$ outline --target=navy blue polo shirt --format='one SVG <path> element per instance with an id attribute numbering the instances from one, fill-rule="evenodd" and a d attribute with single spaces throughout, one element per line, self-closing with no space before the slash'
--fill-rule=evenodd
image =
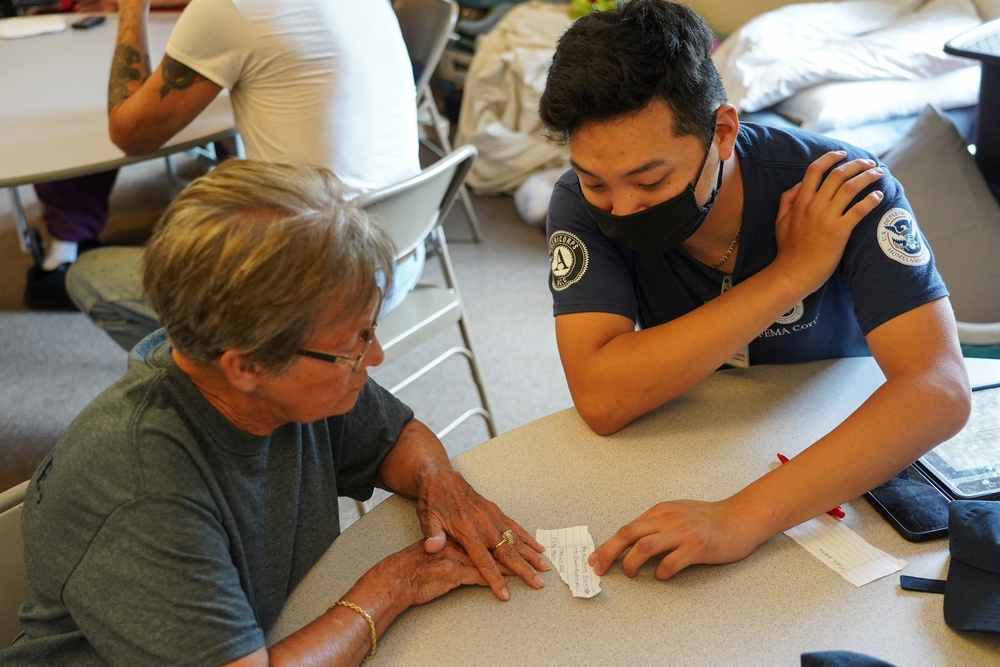
<path id="1" fill-rule="evenodd" d="M 883 202 L 854 228 L 839 265 L 830 279 L 759 334 L 748 346 L 751 364 L 799 362 L 870 354 L 864 336 L 881 324 L 916 307 L 947 295 L 947 290 L 935 268 L 932 253 L 920 231 L 900 184 L 886 171 L 884 177 L 859 197 L 876 188 L 885 194 Z M 605 236 L 582 203 L 580 184 L 571 169 L 558 180 L 552 196 L 547 223 L 551 266 L 549 281 L 555 315 L 585 312 L 606 312 L 625 316 L 645 328 L 668 322 L 697 308 L 720 294 L 726 274 L 701 263 L 681 248 L 662 253 L 635 253 Z M 736 144 L 744 186 L 743 218 L 739 249 L 731 280 L 734 285 L 765 268 L 777 255 L 775 224 L 781 194 L 801 181 L 809 164 L 828 151 L 846 149 L 849 158 L 876 158 L 872 154 L 809 132 L 743 123 Z M 818 233 L 814 241 L 820 253 L 824 239 Z"/>

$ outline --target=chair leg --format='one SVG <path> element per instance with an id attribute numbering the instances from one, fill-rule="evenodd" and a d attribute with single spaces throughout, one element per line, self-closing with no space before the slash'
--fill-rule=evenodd
<path id="1" fill-rule="evenodd" d="M 479 222 L 472 203 L 471 198 L 465 185 L 462 185 L 459 190 L 459 196 L 461 203 L 469 224 L 473 239 L 477 244 L 481 239 L 481 232 Z"/>
<path id="2" fill-rule="evenodd" d="M 445 130 L 445 122 L 433 101 L 429 89 L 424 96 L 431 119 L 431 123 L 437 144 L 445 155 L 452 152 L 450 141 Z M 481 229 L 467 188 L 463 183 L 459 190 L 459 197 L 469 225 L 473 240 L 478 243 L 481 239 Z"/>
<path id="3" fill-rule="evenodd" d="M 482 379 L 475 351 L 472 346 L 471 339 L 468 332 L 463 311 L 463 314 L 459 321 L 459 326 L 464 344 L 470 353 L 468 360 L 469 365 L 480 399 L 481 404 L 485 412 L 484 417 L 490 437 L 494 438 L 498 435 L 493 416 L 493 412 L 486 394 L 484 383 Z M 464 304 L 462 307 L 464 312 Z"/>
<path id="4" fill-rule="evenodd" d="M 485 385 L 482 379 L 476 354 L 472 345 L 471 338 L 466 324 L 464 299 L 460 304 L 461 314 L 458 322 L 464 346 L 469 351 L 468 360 L 471 372 L 479 394 L 482 406 L 486 414 L 484 416 L 490 436 L 497 437 L 497 430 L 493 418 L 493 412 L 485 391 Z M 449 287 L 457 292 L 461 301 L 461 295 L 457 283 L 457 276 L 447 248 L 447 242 L 443 233 L 438 233 L 435 229 L 435 235 L 441 255 L 441 259 L 445 282 Z"/>
<path id="5" fill-rule="evenodd" d="M 26 217 L 17 186 L 9 186 L 7 189 L 10 194 L 15 223 L 17 230 L 20 246 L 23 253 L 27 254 L 31 253 L 30 235 Z"/>

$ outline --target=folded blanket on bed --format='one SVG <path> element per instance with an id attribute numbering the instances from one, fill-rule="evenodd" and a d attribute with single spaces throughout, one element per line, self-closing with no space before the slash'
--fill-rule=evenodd
<path id="1" fill-rule="evenodd" d="M 479 37 L 474 55 L 465 79 L 462 104 L 456 132 L 456 145 L 468 143 L 477 147 L 480 153 L 466 183 L 475 191 L 483 195 L 511 192 L 534 172 L 568 165 L 568 154 L 565 148 L 546 139 L 538 116 L 537 107 L 557 40 L 571 23 L 566 5 L 528 2 L 519 4 L 509 11 L 491 31 Z"/>

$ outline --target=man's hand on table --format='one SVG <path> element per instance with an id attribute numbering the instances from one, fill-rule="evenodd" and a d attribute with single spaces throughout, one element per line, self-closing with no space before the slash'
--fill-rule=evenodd
<path id="1" fill-rule="evenodd" d="M 501 511 L 496 504 L 484 498 L 470 486 L 458 472 L 451 470 L 429 476 L 422 485 L 418 496 L 417 511 L 425 537 L 424 546 L 427 553 L 437 553 L 446 547 L 448 535 L 464 548 L 497 597 L 507 601 L 510 595 L 502 574 L 506 573 L 518 575 L 531 587 L 539 589 L 545 586 L 536 572 L 550 569 L 541 554 L 545 550 L 527 531 Z M 514 542 L 501 543 L 507 530 L 512 532 Z"/>
<path id="2" fill-rule="evenodd" d="M 712 502 L 680 500 L 658 503 L 634 520 L 621 528 L 607 541 L 595 549 L 588 560 L 597 575 L 604 575 L 619 556 L 631 547 L 622 564 L 623 572 L 630 577 L 634 577 L 642 565 L 655 556 L 666 553 L 653 572 L 658 579 L 665 580 L 691 564 L 720 564 L 738 561 L 751 553 L 763 541 L 748 528 L 745 513 L 730 501 Z"/>

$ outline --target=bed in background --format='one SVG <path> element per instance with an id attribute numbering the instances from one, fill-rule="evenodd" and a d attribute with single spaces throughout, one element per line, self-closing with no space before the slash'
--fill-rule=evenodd
<path id="1" fill-rule="evenodd" d="M 948 40 L 980 25 L 984 19 L 973 0 L 847 0 L 789 5 L 758 16 L 724 40 L 713 56 L 731 101 L 747 120 L 801 126 L 883 154 L 911 128 L 923 108 L 929 104 L 948 112 L 964 136 L 971 138 L 979 89 L 980 63 L 946 54 L 942 47 Z"/>
<path id="2" fill-rule="evenodd" d="M 921 111 L 929 105 L 942 110 L 966 140 L 974 136 L 975 104 L 978 98 L 979 63 L 944 54 L 943 43 L 987 20 L 1000 17 L 1000 0 L 844 0 L 793 4 L 760 15 L 721 41 L 715 57 L 731 101 L 741 109 L 741 118 L 771 124 L 798 125 L 862 147 L 882 156 L 912 130 Z M 467 75 L 455 142 L 475 144 L 480 154 L 467 183 L 479 194 L 514 194 L 519 214 L 528 224 L 542 224 L 554 180 L 569 165 L 566 149 L 547 140 L 537 116 L 537 106 L 556 40 L 569 25 L 568 6 L 536 1 L 518 3 L 488 32 L 480 36 Z"/>
<path id="3" fill-rule="evenodd" d="M 1000 250 L 1000 183 L 987 183 L 967 147 L 975 137 L 976 107 L 979 96 L 980 62 L 945 54 L 943 44 L 983 23 L 1000 17 L 1000 0 L 846 0 L 789 5 L 757 17 L 721 43 L 714 56 L 731 102 L 741 110 L 741 119 L 774 124 L 793 124 L 866 148 L 877 155 L 904 187 L 921 232 L 934 251 L 936 265 L 949 288 L 964 356 L 1000 357 L 1000 266 L 995 259 Z"/>

